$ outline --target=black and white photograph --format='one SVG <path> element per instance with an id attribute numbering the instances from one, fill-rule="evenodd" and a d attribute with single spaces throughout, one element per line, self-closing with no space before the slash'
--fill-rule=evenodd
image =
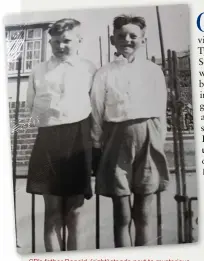
<path id="1" fill-rule="evenodd" d="M 18 253 L 23 254 L 80 250 L 108 249 L 193 243 L 198 241 L 199 224 L 194 127 L 191 68 L 191 45 L 190 18 L 191 8 L 185 4 L 170 5 L 132 6 L 122 7 L 57 10 L 42 12 L 23 12 L 19 14 L 9 14 L 4 18 L 7 73 L 8 108 L 10 123 L 11 159 L 13 179 L 13 197 L 14 203 L 16 247 Z"/>

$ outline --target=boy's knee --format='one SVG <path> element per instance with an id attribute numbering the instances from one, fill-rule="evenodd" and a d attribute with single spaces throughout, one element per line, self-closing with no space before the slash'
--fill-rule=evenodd
<path id="1" fill-rule="evenodd" d="M 134 206 L 132 212 L 132 218 L 133 218 L 135 222 L 139 223 L 142 225 L 148 225 L 151 216 L 152 204 L 153 195 L 149 195 L 147 196 L 141 197 L 140 199 L 136 199 L 136 202 L 134 202 Z"/>
<path id="2" fill-rule="evenodd" d="M 74 220 L 75 219 L 76 219 L 80 216 L 81 212 L 81 207 L 76 207 L 78 208 L 73 208 L 73 209 L 69 211 L 68 216 L 69 217 Z"/>
<path id="3" fill-rule="evenodd" d="M 114 217 L 114 226 L 117 227 L 124 227 L 129 226 L 130 222 L 131 222 L 131 218 L 128 216 L 118 216 L 120 215 Z"/>
<path id="4" fill-rule="evenodd" d="M 69 227 L 76 226 L 79 222 L 79 218 L 81 214 L 83 205 L 84 205 L 84 196 L 79 196 L 81 195 L 77 196 L 76 196 L 68 198 L 67 201 L 66 219 L 67 224 Z"/>
<path id="5" fill-rule="evenodd" d="M 80 232 L 83 228 L 83 226 L 80 218 L 81 214 L 81 213 L 80 209 L 76 208 L 78 209 L 74 209 L 70 211 L 66 217 L 66 223 L 67 227 L 69 230 L 69 232 L 74 233 L 78 233 L 76 232 L 80 233 Z"/>
<path id="6" fill-rule="evenodd" d="M 114 215 L 114 226 L 121 227 L 129 226 L 129 225 L 131 221 L 131 207 L 129 203 L 129 197 L 119 197 L 117 198 L 113 198 Z"/>
<path id="7" fill-rule="evenodd" d="M 135 223 L 139 223 L 141 225 L 147 225 L 149 224 L 149 220 L 151 215 L 150 211 L 141 210 L 139 211 L 134 211 L 132 216 L 135 222 Z"/>
<path id="8" fill-rule="evenodd" d="M 77 196 L 73 196 L 66 198 L 66 212 L 68 213 L 73 212 L 71 213 L 76 213 L 80 212 L 80 211 L 84 204 L 84 195 L 75 195 Z"/>
<path id="9" fill-rule="evenodd" d="M 47 211 L 46 215 L 45 216 L 45 227 L 46 229 L 51 231 L 56 229 L 57 228 L 62 226 L 62 217 L 61 213 L 53 211 Z"/>

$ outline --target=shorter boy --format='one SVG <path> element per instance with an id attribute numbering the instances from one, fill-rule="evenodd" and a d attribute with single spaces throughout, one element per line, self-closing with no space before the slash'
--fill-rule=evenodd
<path id="1" fill-rule="evenodd" d="M 81 44 L 80 22 L 74 19 L 62 19 L 53 24 L 49 31 L 51 37 L 50 42 L 53 55 L 48 61 L 40 63 L 33 71 L 30 77 L 27 95 L 27 103 L 32 113 L 32 118 L 38 119 L 38 132 L 31 156 L 29 166 L 27 185 L 27 192 L 35 194 L 43 195 L 45 203 L 45 211 L 44 238 L 46 251 L 54 251 L 54 238 L 57 236 L 60 245 L 60 249 L 63 250 L 61 231 L 63 221 L 68 229 L 68 233 L 67 250 L 74 250 L 79 248 L 80 240 L 79 221 L 81 209 L 84 203 L 84 197 L 88 199 L 92 196 L 90 180 L 91 172 L 91 155 L 92 147 L 90 118 L 91 108 L 89 94 L 93 76 L 95 69 L 91 63 L 82 59 L 77 55 L 80 42 Z"/>
<path id="2" fill-rule="evenodd" d="M 96 73 L 91 93 L 92 111 L 93 119 L 92 136 L 96 154 L 96 162 L 101 150 L 102 154 L 101 159 L 96 176 L 96 193 L 104 196 L 111 197 L 113 202 L 114 222 L 114 239 L 116 247 L 127 247 L 131 245 L 131 240 L 129 231 L 131 219 L 133 219 L 136 231 L 135 246 L 141 245 L 145 245 L 151 240 L 149 231 L 153 198 L 154 193 L 165 190 L 169 180 L 167 164 L 164 152 L 164 145 L 166 130 L 166 113 L 167 91 L 164 76 L 160 67 L 146 59 L 143 54 L 144 38 L 146 26 L 145 20 L 141 17 L 120 16 L 115 18 L 113 23 L 114 31 L 111 37 L 111 42 L 115 47 L 117 51 L 116 59 L 103 67 Z M 132 193 L 134 196 L 134 202 L 132 207 L 130 197 Z"/>

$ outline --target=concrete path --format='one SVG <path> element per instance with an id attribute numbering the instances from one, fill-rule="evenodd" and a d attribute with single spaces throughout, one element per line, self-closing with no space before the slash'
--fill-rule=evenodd
<path id="1" fill-rule="evenodd" d="M 19 253 L 31 253 L 31 195 L 26 193 L 25 189 L 26 185 L 26 179 L 18 179 L 17 182 L 16 192 L 17 204 L 17 216 L 18 238 L 18 243 L 20 247 L 18 250 Z M 162 238 L 163 244 L 177 244 L 177 215 L 176 202 L 174 198 L 176 186 L 175 185 L 175 176 L 171 174 L 172 180 L 168 191 L 162 194 Z M 100 238 L 101 248 L 113 248 L 113 234 L 112 203 L 110 199 L 101 196 L 100 201 L 100 228 L 101 234 Z M 82 232 L 84 245 L 82 249 L 95 249 L 95 196 L 90 200 L 85 202 L 85 204 L 82 215 L 83 215 L 83 230 Z M 44 203 L 41 196 L 36 196 L 35 212 L 36 222 L 36 252 L 45 252 L 43 239 L 44 213 Z M 189 196 L 197 196 L 197 190 L 196 173 L 187 174 L 187 191 Z M 152 218 L 153 222 L 153 237 L 150 245 L 157 245 L 157 226 L 156 198 L 155 200 Z M 193 233 L 195 241 L 197 241 L 198 235 L 198 228 L 196 224 L 197 212 L 197 202 L 193 203 L 194 214 L 193 221 L 194 228 Z M 26 170 L 21 168 L 17 170 L 19 175 L 25 174 Z M 93 185 L 94 187 L 94 180 Z"/>

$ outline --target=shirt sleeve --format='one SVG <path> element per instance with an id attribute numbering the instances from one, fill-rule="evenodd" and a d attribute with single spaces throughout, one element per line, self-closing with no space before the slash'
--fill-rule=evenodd
<path id="1" fill-rule="evenodd" d="M 99 71 L 101 70 L 97 71 L 94 77 L 90 97 L 91 97 L 92 113 L 92 129 L 91 133 L 93 142 L 93 147 L 96 148 L 100 148 L 101 146 L 102 127 L 104 118 L 105 106 L 105 82 L 104 75 Z"/>
<path id="2" fill-rule="evenodd" d="M 163 71 L 159 68 L 157 75 L 156 83 L 158 92 L 158 97 L 157 101 L 161 104 L 159 104 L 160 112 L 161 112 L 160 115 L 161 129 L 162 139 L 164 142 L 166 138 L 167 126 L 166 119 L 167 101 L 167 89 L 165 77 Z"/>
<path id="3" fill-rule="evenodd" d="M 92 63 L 91 62 L 89 68 L 89 72 L 90 72 L 92 76 L 94 76 L 97 70 L 96 66 Z"/>
<path id="4" fill-rule="evenodd" d="M 96 66 L 90 61 L 88 60 L 86 60 L 86 64 L 88 72 L 90 76 L 90 81 L 89 90 L 89 94 L 90 94 L 93 82 L 93 79 L 95 74 L 97 70 Z"/>
<path id="5" fill-rule="evenodd" d="M 97 68 L 93 65 L 92 65 L 91 69 L 90 73 L 91 71 L 91 81 L 89 93 L 91 93 L 91 92 L 93 85 L 94 77 L 97 71 Z"/>
<path id="6" fill-rule="evenodd" d="M 32 111 L 35 95 L 35 91 L 34 76 L 34 72 L 32 72 L 29 78 L 27 92 L 27 98 L 26 103 L 27 101 L 27 106 L 31 112 Z"/>

